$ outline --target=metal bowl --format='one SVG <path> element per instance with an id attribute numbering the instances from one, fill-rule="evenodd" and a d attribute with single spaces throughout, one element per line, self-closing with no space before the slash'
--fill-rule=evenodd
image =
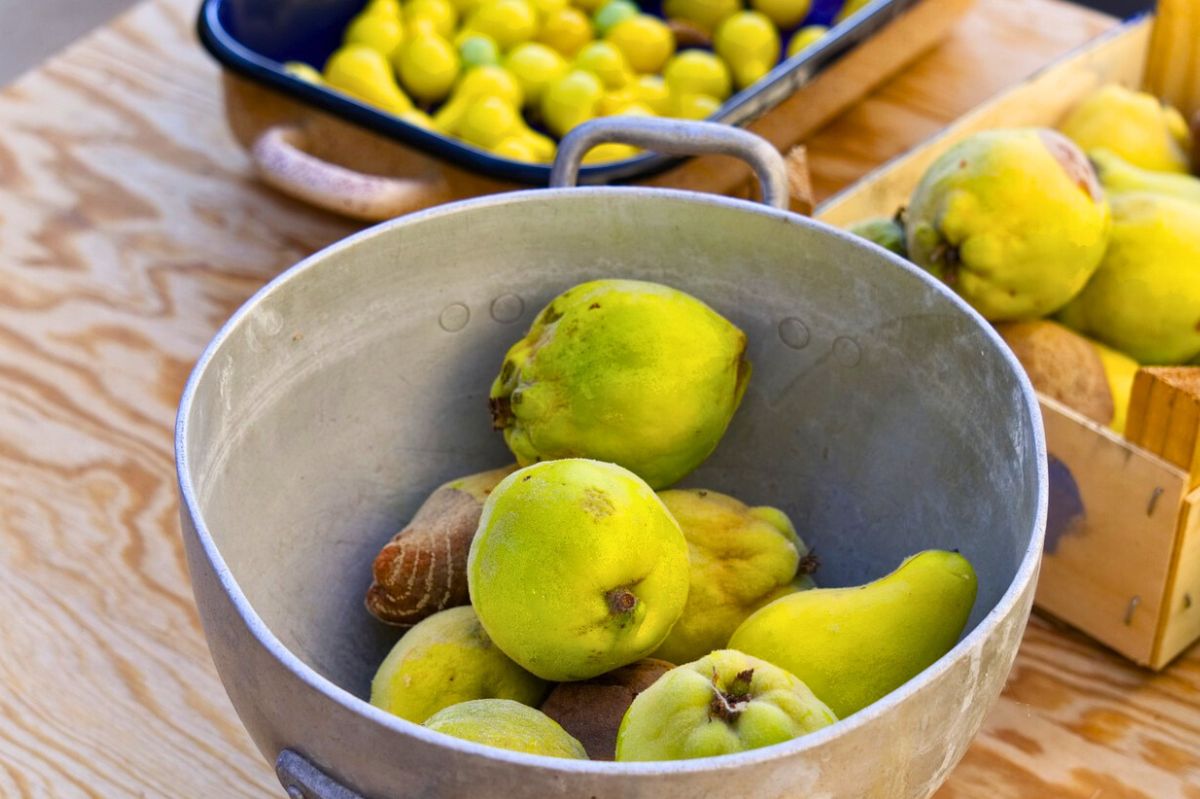
<path id="1" fill-rule="evenodd" d="M 445 206 L 375 227 L 308 258 L 265 287 L 223 327 L 197 364 L 182 400 L 176 436 L 184 538 L 198 605 L 215 662 L 237 713 L 293 797 L 647 797 L 792 797 L 917 799 L 930 796 L 959 760 L 1006 681 L 1030 608 L 1042 544 L 1047 491 L 1044 446 L 1036 400 L 1021 370 L 990 326 L 941 284 L 881 248 L 777 208 L 686 192 L 629 188 L 578 188 L 520 192 Z M 366 702 L 370 677 L 397 634 L 374 621 L 361 606 L 373 556 L 434 486 L 455 476 L 503 464 L 511 458 L 488 422 L 486 391 L 503 355 L 544 303 L 570 285 L 604 275 L 656 280 L 698 295 L 747 331 L 755 373 L 741 408 L 718 451 L 686 482 L 783 507 L 822 557 L 824 585 L 852 584 L 881 576 L 909 554 L 930 547 L 960 549 L 978 569 L 979 597 L 964 639 L 937 663 L 882 700 L 827 729 L 780 745 L 715 759 L 635 764 L 565 761 L 493 749 L 443 736 L 380 711 Z M 723 126 L 687 127 L 650 119 L 629 139 L 648 147 L 688 131 L 687 147 L 741 151 L 754 161 L 772 203 L 784 202 L 779 155 L 749 134 Z M 556 181 L 571 184 L 580 151 L 615 132 L 604 126 L 583 129 L 566 143 Z"/>

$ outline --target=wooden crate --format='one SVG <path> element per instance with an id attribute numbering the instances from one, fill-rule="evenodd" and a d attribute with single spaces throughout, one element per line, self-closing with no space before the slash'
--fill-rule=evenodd
<path id="1" fill-rule="evenodd" d="M 467 171 L 325 113 L 227 71 L 223 81 L 227 120 L 237 140 L 250 151 L 262 179 L 300 200 L 346 215 L 367 220 L 385 219 L 452 200 L 522 188 Z M 746 126 L 785 153 L 944 38 L 954 24 L 969 10 L 975 0 L 922 0 L 822 72 L 787 99 Z M 744 196 L 752 190 L 753 176 L 747 164 L 725 155 L 693 158 L 640 184 Z M 809 213 L 801 196 L 792 210 Z"/>
<path id="2" fill-rule="evenodd" d="M 1200 368 L 1141 371 L 1136 379 L 1126 439 L 1044 395 L 1040 397 L 1050 457 L 1051 496 L 1046 548 L 1037 598 L 1038 605 L 1138 663 L 1160 669 L 1200 636 L 1200 465 L 1196 433 L 1200 413 Z M 1200 0 L 1160 0 L 1155 17 L 1131 22 L 1102 37 L 969 114 L 921 146 L 872 173 L 817 209 L 817 218 L 841 227 L 874 216 L 889 216 L 904 205 L 924 171 L 947 148 L 973 133 L 998 127 L 1055 126 L 1081 98 L 1110 81 L 1155 93 L 1190 115 L 1200 110 Z"/>

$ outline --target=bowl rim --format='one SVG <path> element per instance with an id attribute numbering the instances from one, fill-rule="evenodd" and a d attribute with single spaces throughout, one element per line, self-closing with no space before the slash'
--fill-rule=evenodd
<path id="1" fill-rule="evenodd" d="M 818 747 L 832 739 L 869 724 L 924 689 L 961 658 L 974 656 L 1001 621 L 1009 616 L 1036 579 L 1041 560 L 1048 507 L 1048 470 L 1044 429 L 1037 397 L 1027 375 L 995 329 L 957 294 L 912 263 L 879 246 L 820 221 L 751 201 L 676 189 L 617 186 L 596 186 L 558 189 L 531 189 L 457 201 L 374 225 L 315 252 L 276 276 L 251 296 L 219 329 L 197 360 L 182 393 L 175 428 L 175 457 L 181 501 L 206 559 L 245 626 L 259 644 L 295 676 L 324 697 L 394 733 L 412 736 L 424 742 L 507 764 L 538 768 L 565 774 L 654 776 L 671 774 L 715 772 L 786 758 Z M 641 762 L 619 762 L 564 759 L 494 748 L 439 733 L 381 710 L 315 671 L 276 637 L 247 599 L 220 552 L 201 513 L 190 469 L 186 444 L 195 394 L 217 352 L 249 315 L 270 295 L 335 254 L 396 229 L 467 211 L 545 199 L 583 201 L 600 194 L 604 199 L 634 196 L 637 200 L 657 199 L 705 204 L 775 217 L 872 250 L 922 282 L 980 325 L 994 348 L 1015 373 L 1026 412 L 1032 425 L 1038 496 L 1030 539 L 1011 583 L 994 606 L 950 651 L 898 688 L 863 709 L 827 727 L 785 742 L 740 753 L 688 760 Z"/>

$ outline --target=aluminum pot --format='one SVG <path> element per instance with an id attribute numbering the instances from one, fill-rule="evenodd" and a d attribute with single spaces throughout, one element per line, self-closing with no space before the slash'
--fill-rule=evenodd
<path id="1" fill-rule="evenodd" d="M 1047 492 L 1045 456 L 1037 401 L 1021 369 L 992 329 L 943 285 L 878 247 L 776 207 L 687 192 L 633 188 L 561 188 L 501 195 L 450 205 L 383 224 L 329 247 L 279 276 L 234 315 L 204 352 L 183 395 L 176 434 L 183 532 L 195 594 L 214 661 L 242 722 L 294 799 L 454 797 L 546 797 L 916 799 L 931 796 L 959 760 L 1006 681 L 1029 613 L 1042 545 Z M 604 275 L 656 280 L 685 290 L 711 304 L 747 332 L 755 373 L 741 408 L 717 452 L 686 482 L 784 508 L 822 558 L 824 585 L 854 584 L 888 573 L 904 556 L 929 547 L 960 549 L 978 568 L 979 596 L 965 636 L 950 653 L 892 694 L 831 727 L 784 744 L 715 759 L 632 764 L 559 760 L 482 747 L 393 717 L 366 703 L 370 676 L 397 635 L 367 615 L 362 604 L 373 556 L 433 487 L 450 478 L 503 464 L 511 458 L 489 426 L 486 392 L 504 353 L 548 299 L 573 284 Z M 571 186 L 581 153 L 597 141 L 618 138 L 665 151 L 734 151 L 754 163 L 771 205 L 787 201 L 780 156 L 750 133 L 726 127 L 653 120 L 586 125 L 565 141 L 553 180 Z"/>

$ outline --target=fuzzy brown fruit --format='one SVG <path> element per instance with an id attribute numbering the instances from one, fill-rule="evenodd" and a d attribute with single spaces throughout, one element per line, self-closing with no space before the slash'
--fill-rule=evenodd
<path id="1" fill-rule="evenodd" d="M 633 699 L 674 666 L 666 661 L 647 658 L 586 681 L 562 683 L 556 686 L 541 706 L 541 710 L 582 743 L 590 759 L 611 761 L 615 759 L 616 736 L 622 720 Z"/>
<path id="2" fill-rule="evenodd" d="M 1107 425 L 1114 415 L 1114 404 L 1101 359 L 1094 345 L 1087 339 L 1064 326 L 1047 320 L 997 324 L 997 330 L 1022 364 L 1035 389 L 1063 403 L 1086 416 Z"/>
<path id="3" fill-rule="evenodd" d="M 479 522 L 484 501 L 499 482 L 516 469 L 515 464 L 458 479 L 440 486 L 423 503 L 407 526 L 395 535 L 380 551 L 373 562 L 373 582 L 367 592 L 365 603 L 368 610 L 378 619 L 388 624 L 409 627 L 442 610 L 469 604 L 466 564 L 469 548 Z"/>

